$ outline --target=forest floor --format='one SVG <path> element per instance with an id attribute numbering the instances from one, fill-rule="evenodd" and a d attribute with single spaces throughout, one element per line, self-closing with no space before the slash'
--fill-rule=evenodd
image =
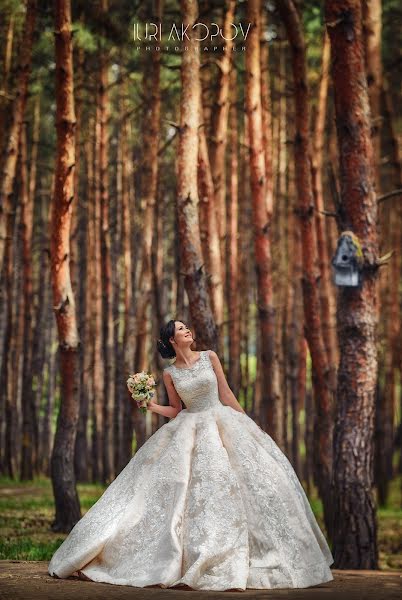
<path id="1" fill-rule="evenodd" d="M 62 600 L 76 599 L 85 600 L 94 600 L 106 598 L 110 600 L 141 599 L 158 600 L 162 598 L 179 598 L 183 600 L 211 600 L 215 598 L 231 596 L 275 600 L 291 597 L 300 600 L 363 600 L 399 600 L 402 596 L 402 572 L 366 571 L 345 571 L 333 570 L 334 580 L 324 584 L 304 589 L 263 590 L 227 591 L 222 592 L 198 591 L 183 586 L 164 590 L 158 586 L 151 586 L 140 588 L 85 581 L 73 576 L 67 579 L 52 578 L 47 571 L 47 561 L 0 561 L 0 600 L 39 600 L 43 599 Z"/>
<path id="2" fill-rule="evenodd" d="M 172 598 L 184 593 L 189 600 L 201 593 L 203 598 L 216 597 L 219 593 L 194 591 L 188 588 L 162 589 L 158 587 L 138 588 L 83 581 L 74 576 L 64 581 L 50 577 L 47 572 L 47 563 L 67 534 L 53 533 L 50 526 L 54 516 L 54 501 L 50 479 L 42 477 L 29 482 L 13 481 L 7 478 L 0 478 L 0 600 L 40 598 L 75 598 L 79 596 L 81 600 L 104 597 L 113 598 L 158 598 L 165 594 L 170 594 Z M 402 598 L 402 523 L 401 476 L 392 482 L 388 505 L 378 510 L 378 538 L 380 571 L 333 571 L 335 581 L 303 590 L 248 590 L 244 592 L 228 591 L 221 593 L 265 597 L 273 600 L 291 595 L 304 600 L 308 598 L 318 599 L 331 596 L 331 600 L 342 597 L 346 600 L 360 599 L 375 600 Z M 78 489 L 82 515 L 94 504 L 106 488 L 102 485 L 78 483 Z M 319 524 L 323 530 L 322 506 L 314 492 L 309 501 Z"/>

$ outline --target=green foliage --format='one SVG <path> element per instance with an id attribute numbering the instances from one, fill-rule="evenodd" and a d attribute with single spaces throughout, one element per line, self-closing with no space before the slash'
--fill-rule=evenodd
<path id="1" fill-rule="evenodd" d="M 89 53 L 94 53 L 97 49 L 97 45 L 96 38 L 93 32 L 80 21 L 77 21 L 72 24 L 73 36 L 74 45 L 77 47 L 82 49 Z"/>

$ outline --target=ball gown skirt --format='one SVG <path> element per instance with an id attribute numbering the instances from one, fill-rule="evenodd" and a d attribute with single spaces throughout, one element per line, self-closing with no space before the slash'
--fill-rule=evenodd
<path id="1" fill-rule="evenodd" d="M 332 554 L 311 510 L 307 497 L 289 461 L 270 436 L 248 416 L 220 402 L 216 375 L 206 349 L 192 366 L 179 368 L 173 364 L 167 367 L 179 394 L 186 406 L 177 416 L 160 427 L 140 448 L 99 499 L 76 524 L 51 559 L 48 569 L 50 575 L 66 578 L 79 570 L 92 581 L 140 587 L 151 585 L 170 587 L 183 584 L 197 590 L 303 588 L 331 581 L 333 577 L 329 567 L 333 562 Z"/>

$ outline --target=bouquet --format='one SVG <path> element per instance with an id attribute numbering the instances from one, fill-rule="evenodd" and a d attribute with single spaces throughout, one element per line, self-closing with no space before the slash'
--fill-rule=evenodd
<path id="1" fill-rule="evenodd" d="M 146 372 L 143 371 L 129 376 L 127 380 L 127 387 L 131 394 L 132 398 L 136 401 L 138 406 L 143 414 L 146 414 L 147 410 L 147 405 L 155 393 L 154 390 L 156 383 L 154 377 Z"/>

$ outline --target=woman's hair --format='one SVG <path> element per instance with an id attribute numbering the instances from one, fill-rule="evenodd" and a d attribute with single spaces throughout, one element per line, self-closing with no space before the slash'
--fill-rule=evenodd
<path id="1" fill-rule="evenodd" d="M 175 333 L 175 320 L 170 320 L 168 323 L 161 327 L 160 332 L 160 337 L 157 342 L 157 348 L 162 358 L 175 358 L 176 354 L 173 346 L 169 340 L 169 338 L 174 337 Z"/>

